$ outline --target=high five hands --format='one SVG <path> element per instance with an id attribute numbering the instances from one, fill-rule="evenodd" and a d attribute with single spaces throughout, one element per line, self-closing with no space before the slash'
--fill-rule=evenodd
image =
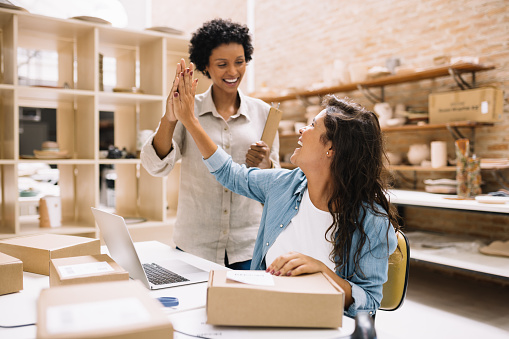
<path id="1" fill-rule="evenodd" d="M 185 60 L 181 58 L 181 62 L 177 65 L 176 76 L 169 96 L 167 100 L 167 112 L 172 111 L 169 115 L 171 117 L 182 122 L 185 126 L 195 118 L 194 113 L 194 101 L 198 79 L 193 80 L 194 66 L 191 62 L 189 68 L 186 68 Z"/>

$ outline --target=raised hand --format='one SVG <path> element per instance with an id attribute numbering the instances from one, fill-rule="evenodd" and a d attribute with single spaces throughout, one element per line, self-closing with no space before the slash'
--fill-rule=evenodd
<path id="1" fill-rule="evenodd" d="M 185 126 L 195 118 L 194 113 L 194 99 L 198 80 L 193 78 L 193 74 L 194 68 L 192 63 L 189 68 L 184 68 L 175 80 L 174 86 L 176 86 L 177 90 L 173 92 L 172 101 L 173 112 L 176 118 L 182 122 Z M 185 61 L 181 60 L 181 66 L 185 66 Z"/>
<path id="2" fill-rule="evenodd" d="M 173 109 L 173 103 L 174 93 L 178 91 L 178 79 L 181 73 L 186 70 L 186 63 L 184 59 L 180 59 L 182 60 L 178 63 L 177 63 L 175 76 L 172 85 L 171 89 L 166 101 L 166 106 L 165 117 L 171 122 L 175 122 L 178 120 L 175 115 Z M 194 71 L 194 65 L 192 62 L 189 66 L 189 71 L 192 72 Z"/>

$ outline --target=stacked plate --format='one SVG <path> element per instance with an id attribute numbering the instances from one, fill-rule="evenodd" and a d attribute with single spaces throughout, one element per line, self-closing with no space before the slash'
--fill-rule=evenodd
<path id="1" fill-rule="evenodd" d="M 60 150 L 59 147 L 58 143 L 53 141 L 46 141 L 42 143 L 42 149 L 40 150 L 35 150 L 33 151 L 36 159 L 62 159 L 69 158 L 69 153 L 65 150 Z"/>
<path id="2" fill-rule="evenodd" d="M 427 180 L 424 180 L 425 187 L 425 191 L 431 193 L 452 194 L 456 194 L 457 190 L 457 182 L 456 180 L 448 179 L 438 179 L 434 180 L 430 179 L 425 179 Z"/>

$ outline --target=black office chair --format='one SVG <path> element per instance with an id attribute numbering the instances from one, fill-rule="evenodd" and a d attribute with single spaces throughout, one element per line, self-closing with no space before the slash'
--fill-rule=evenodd
<path id="1" fill-rule="evenodd" d="M 369 312 L 358 312 L 355 318 L 355 329 L 353 333 L 347 338 L 350 339 L 377 339 L 376 331 L 374 325 L 374 319 Z"/>

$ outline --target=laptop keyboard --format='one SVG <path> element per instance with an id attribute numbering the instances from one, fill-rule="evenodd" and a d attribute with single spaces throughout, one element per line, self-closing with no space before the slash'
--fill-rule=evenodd
<path id="1" fill-rule="evenodd" d="M 147 263 L 142 265 L 149 281 L 150 282 L 155 285 L 160 285 L 181 282 L 189 281 L 189 280 L 169 270 L 154 263 Z"/>

